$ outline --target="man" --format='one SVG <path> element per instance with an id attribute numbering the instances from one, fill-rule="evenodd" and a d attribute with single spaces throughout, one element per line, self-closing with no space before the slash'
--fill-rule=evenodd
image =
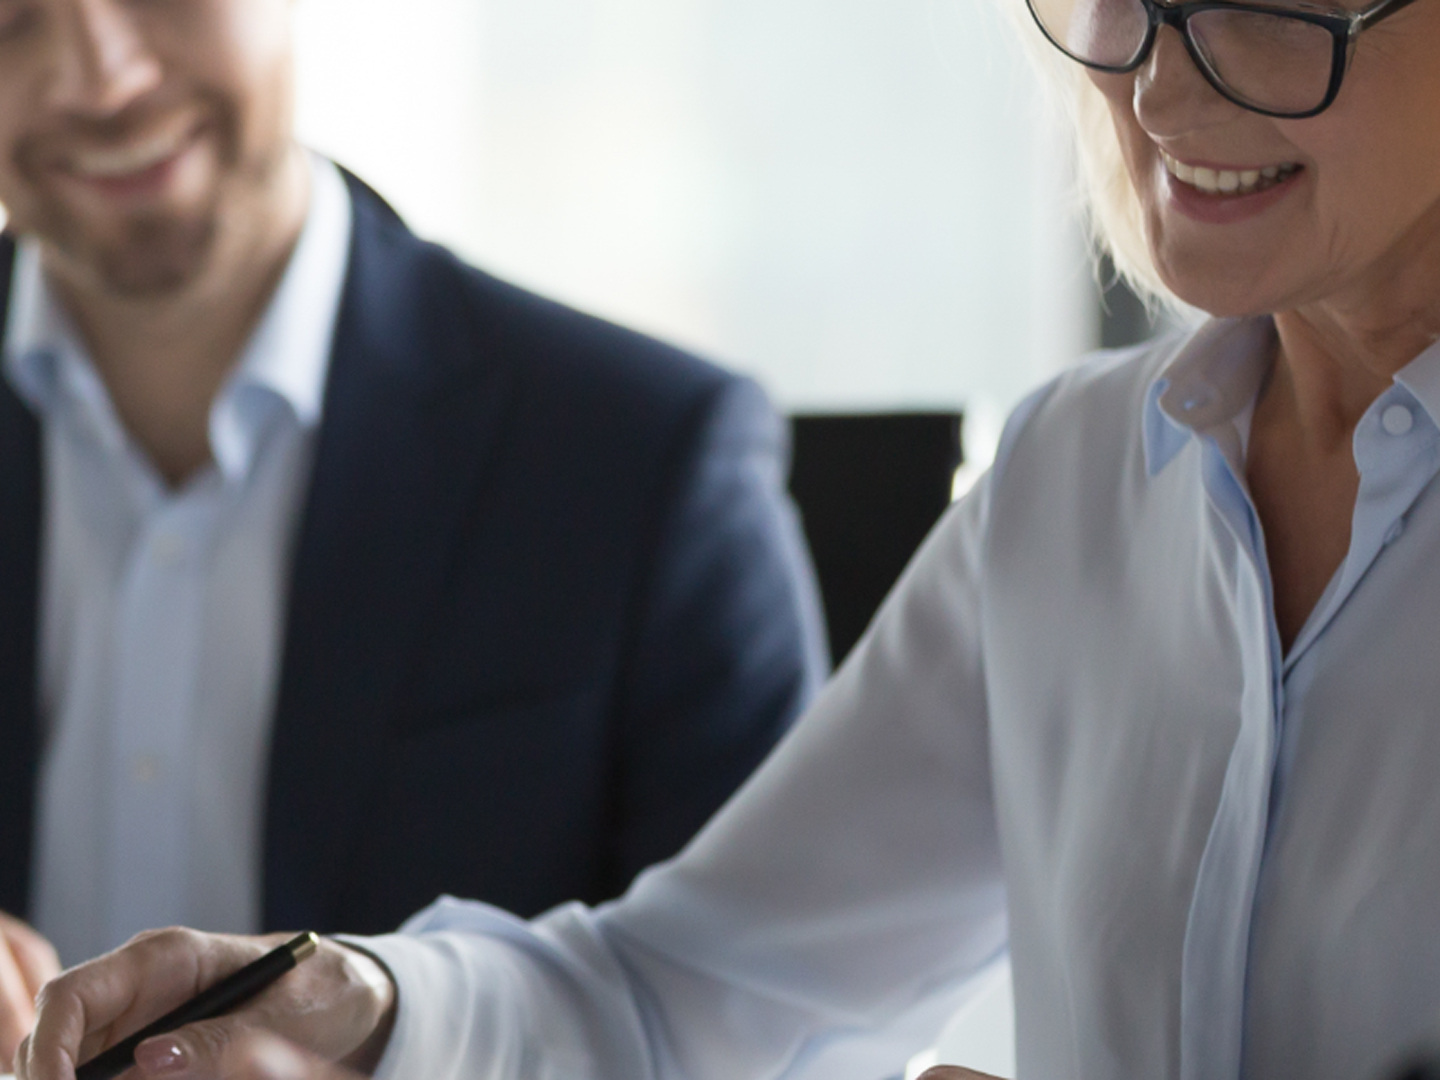
<path id="1" fill-rule="evenodd" d="M 783 434 L 756 387 L 659 345 L 502 285 L 414 238 L 373 191 L 295 146 L 291 128 L 291 4 L 286 0 L 0 0 L 0 197 L 19 242 L 0 245 L 0 292 L 8 297 L 0 436 L 0 911 L 0 1055 L 8 1058 L 30 1021 L 33 992 L 61 959 L 79 962 L 148 926 L 178 923 L 241 931 L 291 925 L 381 931 L 444 890 L 534 913 L 565 899 L 615 896 L 641 867 L 674 853 L 766 752 L 818 683 L 824 665 L 813 584 L 782 484 Z"/>

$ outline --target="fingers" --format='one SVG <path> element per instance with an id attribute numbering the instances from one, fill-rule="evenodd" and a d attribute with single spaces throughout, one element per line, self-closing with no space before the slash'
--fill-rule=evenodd
<path id="1" fill-rule="evenodd" d="M 988 1074 L 984 1074 L 957 1066 L 938 1066 L 927 1070 L 917 1080 L 1000 1080 Z"/>
<path id="2" fill-rule="evenodd" d="M 255 1025 L 263 1018 L 253 1011 L 242 1012 L 189 1025 L 173 1033 L 148 1040 L 136 1048 L 135 1061 L 141 1076 L 156 1080 L 293 1080 L 349 1080 L 359 1075 L 332 1064 Z"/>
<path id="3" fill-rule="evenodd" d="M 45 983 L 60 974 L 61 968 L 55 949 L 48 940 L 24 922 L 0 912 L 0 937 L 8 946 L 32 999 L 36 997 Z"/>
<path id="4" fill-rule="evenodd" d="M 285 934 L 266 939 L 226 937 L 176 929 L 142 935 L 120 950 L 74 969 L 48 984 L 42 992 L 34 1031 L 17 1057 L 17 1075 L 24 1080 L 73 1080 L 74 1063 L 87 1060 L 287 939 Z M 212 1080 L 221 1075 L 233 1047 L 247 1043 L 256 1031 L 273 1031 L 324 1059 L 366 1061 L 382 1052 L 395 1002 L 395 989 L 383 967 L 365 954 L 325 940 L 315 954 L 245 1006 L 226 1017 L 191 1025 L 143 1044 L 136 1055 L 147 1076 Z"/>
<path id="5" fill-rule="evenodd" d="M 157 1080 L 361 1080 L 360 1075 L 316 1057 L 271 1034 L 247 1028 L 240 1024 L 202 1025 L 196 1024 L 177 1037 L 163 1036 L 143 1043 L 136 1051 L 135 1060 L 140 1076 Z"/>
<path id="6" fill-rule="evenodd" d="M 14 957 L 4 943 L 0 941 L 0 1069 L 12 1061 L 22 1040 L 30 1030 L 35 1018 L 34 995 L 28 990 L 22 973 Z"/>
<path id="7" fill-rule="evenodd" d="M 74 1067 L 131 1032 L 158 1018 L 222 977 L 262 954 L 266 944 L 257 940 L 206 935 L 184 930 L 166 930 L 141 935 L 123 948 L 75 968 L 48 983 L 41 992 L 33 1032 L 16 1058 L 17 1076 L 30 1080 L 71 1080 Z"/>
<path id="8" fill-rule="evenodd" d="M 212 1080 L 230 1075 L 224 1071 L 232 1047 L 249 1037 L 254 1029 L 245 1021 L 231 1016 L 189 1025 L 176 1032 L 148 1040 L 136 1048 L 135 1061 L 142 1075 L 177 1080 L 192 1078 Z"/>
<path id="9" fill-rule="evenodd" d="M 0 1069 L 8 1068 L 23 1038 L 28 1034 L 35 1020 L 35 999 L 42 985 L 59 972 L 59 965 L 53 949 L 43 937 L 13 917 L 0 913 Z"/>

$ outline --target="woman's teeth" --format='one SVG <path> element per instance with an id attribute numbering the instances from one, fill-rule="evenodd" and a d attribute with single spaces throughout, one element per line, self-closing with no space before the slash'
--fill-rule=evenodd
<path id="1" fill-rule="evenodd" d="M 1161 150 L 1160 155 L 1167 171 L 1178 180 L 1205 193 L 1215 195 L 1247 195 L 1268 189 L 1287 179 L 1301 168 L 1297 163 L 1287 163 L 1249 170 L 1223 170 L 1187 165 Z"/>

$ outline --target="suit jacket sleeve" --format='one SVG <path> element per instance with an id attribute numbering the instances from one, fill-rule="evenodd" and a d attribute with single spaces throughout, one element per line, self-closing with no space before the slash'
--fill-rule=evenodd
<path id="1" fill-rule="evenodd" d="M 674 853 L 755 768 L 816 692 L 829 668 L 815 578 L 795 511 L 784 489 L 788 465 L 788 431 L 750 380 L 728 379 L 708 395 L 689 430 L 690 448 L 676 457 L 668 501 L 641 596 L 621 689 L 620 769 L 616 866 L 622 884 L 649 864 Z"/>

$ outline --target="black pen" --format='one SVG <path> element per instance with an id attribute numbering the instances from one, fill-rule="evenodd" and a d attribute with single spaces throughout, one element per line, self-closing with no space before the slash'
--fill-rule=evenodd
<path id="1" fill-rule="evenodd" d="M 134 1052 L 143 1041 L 190 1024 L 222 1015 L 258 995 L 318 949 L 320 939 L 313 933 L 304 933 L 223 979 L 166 1015 L 106 1050 L 76 1070 L 76 1080 L 112 1080 L 135 1065 Z"/>

